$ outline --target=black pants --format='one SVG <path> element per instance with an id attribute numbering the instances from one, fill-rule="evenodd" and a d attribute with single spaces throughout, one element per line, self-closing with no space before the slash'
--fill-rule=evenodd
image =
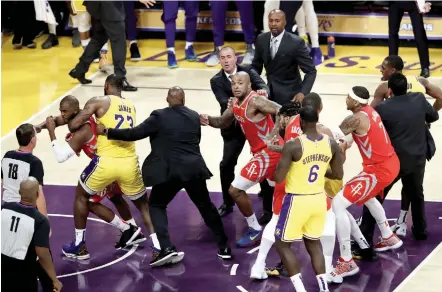
<path id="1" fill-rule="evenodd" d="M 198 209 L 206 224 L 214 234 L 219 248 L 226 248 L 228 239 L 225 233 L 222 221 L 218 213 L 216 208 L 211 201 L 205 180 L 196 179 L 192 181 L 184 182 L 178 180 L 174 180 L 154 186 L 151 191 L 149 199 L 149 208 L 153 224 L 161 247 L 163 249 L 173 246 L 171 242 L 168 230 L 168 221 L 166 208 L 180 189 L 184 188 L 192 201 Z M 190 214 L 182 214 L 182 216 L 187 216 Z"/>
<path id="2" fill-rule="evenodd" d="M 411 204 L 413 227 L 413 232 L 418 233 L 426 232 L 426 224 L 424 203 L 423 184 L 425 169 L 425 162 L 424 164 L 416 167 L 411 170 L 401 170 L 398 176 L 389 186 L 384 189 L 384 198 L 376 197 L 382 204 L 388 193 L 397 181 L 401 180 L 403 185 L 402 190 L 402 197 L 409 200 Z M 364 205 L 363 210 L 363 214 L 360 228 L 367 241 L 371 245 L 373 241 L 373 235 L 376 223 L 368 208 Z"/>
<path id="3" fill-rule="evenodd" d="M 13 32 L 14 30 L 13 44 L 21 44 L 25 46 L 31 44 L 35 36 L 35 30 L 33 29 L 36 25 L 34 2 L 32 1 L 15 1 L 13 5 L 12 14 Z"/>
<path id="4" fill-rule="evenodd" d="M 285 31 L 292 33 L 293 33 L 292 29 L 295 24 L 296 24 L 295 17 L 298 11 L 301 7 L 303 3 L 303 1 L 280 1 L 280 10 L 281 10 L 285 13 L 286 17 L 286 22 Z"/>
<path id="5" fill-rule="evenodd" d="M 263 19 L 265 8 L 265 1 L 253 1 L 253 17 L 256 31 L 256 35 L 258 35 L 264 30 L 263 23 Z"/>
<path id="6" fill-rule="evenodd" d="M 223 156 L 220 165 L 220 177 L 224 203 L 228 206 L 234 206 L 234 202 L 228 191 L 232 182 L 233 182 L 235 175 L 235 168 L 238 158 L 242 151 L 246 140 L 244 135 L 241 131 L 241 129 L 232 128 L 230 133 L 227 135 L 223 135 L 224 146 L 223 147 Z M 266 180 L 265 180 L 260 184 L 263 201 L 263 211 L 265 212 L 272 213 L 273 192 L 274 188 L 270 186 Z"/>
<path id="7" fill-rule="evenodd" d="M 389 24 L 389 55 L 398 55 L 399 45 L 399 34 L 400 24 L 405 11 L 407 11 L 410 17 L 413 29 L 413 33 L 416 41 L 421 67 L 422 68 L 429 68 L 430 63 L 429 60 L 429 52 L 427 35 L 424 27 L 423 16 L 418 10 L 415 1 L 390 1 L 388 20 Z"/>
<path id="8" fill-rule="evenodd" d="M 91 64 L 105 43 L 110 40 L 115 74 L 120 77 L 126 77 L 126 72 L 125 65 L 127 50 L 126 42 L 125 21 L 106 21 L 93 18 L 91 20 L 94 33 L 91 38 L 91 40 L 80 58 L 80 61 L 75 68 L 78 73 L 83 74 L 87 73 Z"/>

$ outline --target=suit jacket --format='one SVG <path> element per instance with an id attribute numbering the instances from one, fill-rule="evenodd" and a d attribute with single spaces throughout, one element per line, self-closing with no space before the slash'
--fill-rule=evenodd
<path id="1" fill-rule="evenodd" d="M 439 119 L 439 114 L 428 102 L 422 93 L 417 93 L 411 92 L 401 96 L 394 96 L 382 102 L 375 108 L 380 116 L 401 163 L 401 171 L 414 168 L 415 166 L 423 164 L 428 156 L 428 148 L 435 146 L 427 125 Z M 433 145 L 430 144 L 432 140 Z"/>
<path id="2" fill-rule="evenodd" d="M 127 141 L 134 141 L 150 137 L 151 148 L 151 152 L 145 160 L 142 166 L 142 174 L 144 183 L 146 187 L 153 186 L 172 180 L 179 180 L 184 182 L 196 179 L 208 179 L 213 175 L 207 167 L 200 151 L 201 128 L 199 114 L 185 106 L 179 106 L 179 105 L 153 111 L 150 116 L 145 121 L 134 128 L 128 129 L 109 129 L 108 134 L 108 139 Z"/>
<path id="3" fill-rule="evenodd" d="M 233 96 L 231 81 L 227 77 L 223 69 L 221 69 L 217 74 L 213 76 L 210 80 L 211 89 L 220 105 L 220 113 L 222 114 L 227 108 L 229 98 Z M 237 73 L 242 71 L 247 72 L 250 76 L 251 81 L 253 90 L 256 91 L 261 89 L 266 90 L 268 95 L 270 95 L 270 91 L 268 87 L 258 73 L 253 69 L 249 66 L 243 66 L 237 65 Z M 230 127 L 220 130 L 223 137 L 234 135 L 243 135 L 242 131 L 238 123 L 237 124 L 235 120 Z"/>
<path id="4" fill-rule="evenodd" d="M 271 31 L 258 35 L 255 45 L 255 55 L 251 66 L 256 70 L 259 75 L 265 67 L 269 87 L 271 92 L 270 96 L 272 100 L 282 105 L 292 100 L 295 95 L 301 92 L 306 95 L 310 92 L 315 81 L 317 72 L 312 59 L 302 38 L 293 34 L 285 32 L 283 36 L 276 55 L 274 59 L 271 59 L 270 50 Z M 299 68 L 305 73 L 304 80 L 301 79 Z"/>
<path id="5" fill-rule="evenodd" d="M 125 12 L 124 5 L 123 1 L 84 1 L 83 5 L 85 6 L 88 12 L 93 18 L 108 21 L 125 21 L 126 15 L 125 17 Z"/>

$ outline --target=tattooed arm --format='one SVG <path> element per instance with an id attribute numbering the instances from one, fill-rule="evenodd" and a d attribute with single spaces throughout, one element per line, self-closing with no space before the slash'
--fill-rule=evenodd
<path id="1" fill-rule="evenodd" d="M 69 129 L 70 132 L 74 132 L 79 129 L 82 125 L 88 121 L 90 117 L 94 115 L 101 105 L 100 103 L 101 101 L 99 98 L 95 97 L 89 100 L 85 105 L 83 109 L 70 121 L 68 125 Z"/>
<path id="2" fill-rule="evenodd" d="M 345 136 L 356 131 L 358 128 L 360 124 L 360 120 L 357 116 L 353 114 L 345 118 L 339 127 L 342 132 L 344 135 Z"/>
<path id="3" fill-rule="evenodd" d="M 223 129 L 229 127 L 235 119 L 232 108 L 227 108 L 221 116 L 216 117 L 208 116 L 208 123 L 211 127 Z"/>
<path id="4" fill-rule="evenodd" d="M 267 135 L 267 139 L 272 139 L 275 135 L 279 135 L 280 128 L 279 117 L 278 112 L 281 107 L 280 105 L 261 96 L 254 96 L 253 99 L 253 103 L 258 111 L 263 112 L 261 113 L 275 115 L 276 117 L 275 125 L 271 132 Z"/>

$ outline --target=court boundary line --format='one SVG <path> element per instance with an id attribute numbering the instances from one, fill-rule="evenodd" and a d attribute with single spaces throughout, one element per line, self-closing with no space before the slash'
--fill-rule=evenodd
<path id="1" fill-rule="evenodd" d="M 436 246 L 430 254 L 421 262 L 420 263 L 406 278 L 397 286 L 393 292 L 398 292 L 404 288 L 405 288 L 405 286 L 411 279 L 415 277 L 415 276 L 423 267 L 427 265 L 428 261 L 430 261 L 436 254 L 438 252 L 442 249 L 442 242 L 437 246 Z"/>
<path id="2" fill-rule="evenodd" d="M 39 116 L 50 109 L 54 104 L 58 102 L 67 95 L 69 95 L 74 91 L 84 85 L 80 83 L 75 86 L 45 106 L 26 120 L 22 122 L 20 122 L 20 124 L 29 123 L 37 117 Z M 6 134 L 1 138 L 1 142 L 5 142 L 4 141 L 15 133 L 15 129 L 12 129 Z M 92 80 L 100 73 L 102 72 L 98 71 L 94 73 L 88 78 L 88 79 Z"/>
<path id="3" fill-rule="evenodd" d="M 83 274 L 89 273 L 98 270 L 100 270 L 113 265 L 127 258 L 133 254 L 137 249 L 139 245 L 133 245 L 130 250 L 121 257 L 118 258 L 112 261 L 99 266 L 88 269 L 81 271 L 76 272 L 57 276 L 58 279 L 65 278 L 78 275 Z M 73 215 L 63 214 L 48 214 L 49 217 L 56 217 L 71 218 L 75 217 Z M 109 225 L 110 224 L 106 222 L 100 219 L 99 219 L 88 217 L 87 220 L 108 224 Z"/>
<path id="4" fill-rule="evenodd" d="M 235 264 L 233 264 L 231 269 L 230 272 L 230 276 L 236 276 L 237 271 L 239 264 L 237 263 Z"/>

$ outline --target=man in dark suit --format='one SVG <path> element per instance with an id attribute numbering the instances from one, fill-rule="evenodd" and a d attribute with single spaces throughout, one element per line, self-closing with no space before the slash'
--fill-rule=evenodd
<path id="1" fill-rule="evenodd" d="M 437 121 L 439 118 L 438 112 L 430 105 L 422 93 L 407 92 L 407 80 L 405 76 L 400 73 L 393 73 L 388 80 L 388 88 L 390 98 L 382 102 L 376 106 L 376 110 L 381 118 L 386 131 L 390 138 L 391 142 L 400 161 L 400 170 L 399 174 L 392 184 L 385 188 L 383 197 L 378 196 L 377 199 L 382 203 L 389 191 L 397 181 L 401 180 L 403 185 L 402 194 L 410 201 L 411 205 L 413 224 L 412 231 L 415 239 L 427 239 L 424 205 L 423 181 L 425 170 L 427 151 L 427 124 Z M 374 229 L 376 223 L 369 210 L 364 205 L 363 215 L 360 226 L 361 231 L 371 246 Z M 358 253 L 357 249 L 354 254 Z"/>
<path id="2" fill-rule="evenodd" d="M 207 167 L 201 154 L 199 145 L 201 137 L 200 117 L 198 113 L 184 106 L 185 98 L 184 91 L 178 87 L 172 87 L 168 93 L 167 100 L 169 107 L 153 111 L 150 116 L 142 123 L 134 128 L 128 129 L 107 129 L 107 137 L 112 140 L 135 141 L 150 137 L 151 152 L 144 162 L 142 168 L 143 181 L 146 187 L 152 186 L 149 201 L 149 208 L 153 224 L 162 250 L 151 262 L 151 266 L 158 266 L 177 263 L 182 257 L 177 258 L 178 254 L 170 239 L 168 231 L 167 206 L 179 191 L 184 188 L 193 202 L 197 207 L 207 225 L 215 235 L 218 245 L 218 256 L 223 259 L 231 259 L 231 251 L 227 243 L 228 239 L 223 227 L 223 223 L 215 207 L 211 201 L 207 187 L 206 182 L 212 175 Z M 101 127 L 97 127 L 97 133 L 105 133 Z"/>
<path id="3" fill-rule="evenodd" d="M 262 95 L 269 96 L 269 89 L 257 72 L 248 66 L 243 66 L 237 65 L 237 58 L 234 49 L 230 47 L 225 47 L 220 50 L 220 61 L 222 68 L 210 81 L 211 89 L 220 105 L 221 110 L 220 115 L 227 109 L 228 100 L 233 96 L 231 81 L 231 77 L 238 72 L 243 71 L 247 72 L 250 76 L 252 85 L 252 89 Z M 245 143 L 245 137 L 239 124 L 235 122 L 226 129 L 221 129 L 221 133 L 224 143 L 222 160 L 220 164 L 220 175 L 223 198 L 223 203 L 218 210 L 221 217 L 233 212 L 234 201 L 230 196 L 228 190 L 235 177 L 234 170 Z M 261 194 L 263 198 L 263 205 L 264 215 L 258 220 L 261 225 L 268 223 L 272 215 L 272 209 L 273 187 L 270 187 L 266 179 L 261 185 Z"/>
<path id="4" fill-rule="evenodd" d="M 263 66 L 266 70 L 267 78 L 270 91 L 270 96 L 273 101 L 282 105 L 293 100 L 301 101 L 311 90 L 315 81 L 317 72 L 312 59 L 310 55 L 303 39 L 291 33 L 284 32 L 286 21 L 285 14 L 280 10 L 272 10 L 269 14 L 269 25 L 270 31 L 259 35 L 255 44 L 255 54 L 252 66 L 258 74 L 262 74 Z M 302 81 L 298 66 L 305 74 L 304 79 Z"/>
<path id="5" fill-rule="evenodd" d="M 91 16 L 91 22 L 94 32 L 88 45 L 85 49 L 76 66 L 69 74 L 72 78 L 79 80 L 81 84 L 88 84 L 93 81 L 85 78 L 85 75 L 88 71 L 91 64 L 105 43 L 110 39 L 112 51 L 112 56 L 114 67 L 115 75 L 124 78 L 123 91 L 136 91 L 137 88 L 129 84 L 125 77 L 126 73 L 125 64 L 127 51 L 126 42 L 125 10 L 123 1 L 85 1 L 84 4 L 88 12 Z M 154 0 L 141 0 L 146 6 L 153 5 Z"/>

